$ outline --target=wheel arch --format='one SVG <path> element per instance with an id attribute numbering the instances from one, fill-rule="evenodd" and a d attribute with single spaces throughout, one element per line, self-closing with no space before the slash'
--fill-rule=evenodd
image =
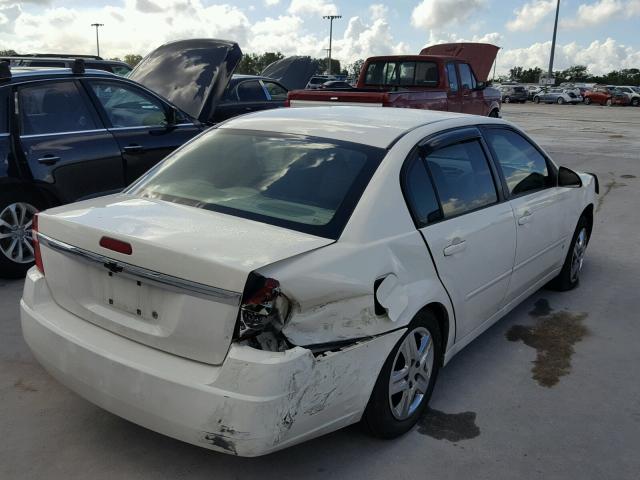
<path id="1" fill-rule="evenodd" d="M 49 189 L 41 187 L 38 184 L 11 177 L 0 179 L 0 187 L 4 193 L 13 190 L 30 192 L 35 195 L 45 204 L 47 208 L 58 205 L 61 203 L 56 194 L 50 191 Z"/>
<path id="2" fill-rule="evenodd" d="M 588 238 L 590 238 L 593 229 L 594 215 L 594 207 L 593 203 L 589 203 L 584 209 L 581 214 L 580 218 L 584 218 L 587 222 Z"/>
<path id="3" fill-rule="evenodd" d="M 442 366 L 449 343 L 449 336 L 451 332 L 450 329 L 450 317 L 447 308 L 441 302 L 430 302 L 422 307 L 416 314 L 414 318 L 423 313 L 430 313 L 436 318 L 440 331 L 442 344 L 441 345 L 442 357 L 440 360 Z"/>

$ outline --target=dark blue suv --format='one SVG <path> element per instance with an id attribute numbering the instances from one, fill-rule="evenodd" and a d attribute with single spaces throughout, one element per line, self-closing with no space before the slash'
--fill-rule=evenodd
<path id="1" fill-rule="evenodd" d="M 3 63 L 0 88 L 0 276 L 9 278 L 22 276 L 33 261 L 33 250 L 31 244 L 31 218 L 37 210 L 85 198 L 119 191 L 138 177 L 176 148 L 200 132 L 203 125 L 142 85 L 103 71 L 91 70 L 75 73 L 70 69 L 10 69 Z"/>

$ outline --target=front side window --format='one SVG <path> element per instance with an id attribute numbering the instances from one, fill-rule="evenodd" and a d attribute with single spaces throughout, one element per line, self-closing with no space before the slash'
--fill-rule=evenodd
<path id="1" fill-rule="evenodd" d="M 272 224 L 328 238 L 338 238 L 370 178 L 384 155 L 385 150 L 364 145 L 321 138 L 219 128 L 213 130 L 190 143 L 169 158 L 128 192 L 145 197 L 162 199 Z"/>
<path id="2" fill-rule="evenodd" d="M 448 218 L 456 216 L 496 203 L 498 199 L 495 186 L 488 162 L 480 143 L 476 140 L 472 140 L 441 148 L 428 155 L 426 159 L 441 204 L 444 217 Z"/>
<path id="3" fill-rule="evenodd" d="M 91 81 L 91 87 L 114 128 L 129 127 L 158 126 L 166 124 L 166 116 L 162 103 L 157 99 L 134 87 L 114 82 L 104 81 Z"/>
<path id="4" fill-rule="evenodd" d="M 458 81 L 455 67 L 455 63 L 447 63 L 446 65 L 448 81 L 449 83 L 449 88 L 452 93 L 457 93 L 459 88 L 458 85 Z"/>
<path id="5" fill-rule="evenodd" d="M 280 85 L 274 82 L 266 81 L 262 81 L 272 100 L 277 101 L 282 101 L 287 99 L 287 95 L 288 93 L 286 89 Z"/>
<path id="6" fill-rule="evenodd" d="M 266 101 L 267 99 L 263 88 L 261 84 L 256 80 L 254 81 L 247 81 L 240 84 L 237 88 L 237 93 L 238 97 L 241 102 L 245 102 Z"/>
<path id="7" fill-rule="evenodd" d="M 504 175 L 509 190 L 512 195 L 520 195 L 528 192 L 542 189 L 552 186 L 552 179 L 545 159 L 539 151 L 527 140 L 519 134 L 509 129 L 492 129 L 487 130 L 485 137 Z"/>
<path id="8" fill-rule="evenodd" d="M 25 135 L 50 134 L 56 133 L 84 131 L 98 128 L 91 113 L 91 107 L 82 95 L 74 81 L 66 81 L 62 82 L 46 82 L 36 85 L 19 88 L 18 99 L 21 132 Z"/>
<path id="9" fill-rule="evenodd" d="M 460 63 L 459 65 L 460 79 L 463 89 L 468 90 L 476 88 L 476 83 L 475 78 L 471 69 L 469 65 L 465 63 Z"/>

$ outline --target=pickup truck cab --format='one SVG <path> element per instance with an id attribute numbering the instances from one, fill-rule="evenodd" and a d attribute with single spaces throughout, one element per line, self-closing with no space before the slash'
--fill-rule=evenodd
<path id="1" fill-rule="evenodd" d="M 487 87 L 486 81 L 492 60 L 488 63 L 488 56 L 495 59 L 496 46 L 485 44 L 450 44 L 455 51 L 437 50 L 435 55 L 430 47 L 423 50 L 420 55 L 380 56 L 368 58 L 363 66 L 355 89 L 346 91 L 322 90 L 298 90 L 289 92 L 288 98 L 290 107 L 315 106 L 336 104 L 345 105 L 375 106 L 437 110 L 466 113 L 496 117 L 500 115 L 501 95 L 498 90 Z M 438 45 L 434 47 L 446 47 L 446 45 Z"/>

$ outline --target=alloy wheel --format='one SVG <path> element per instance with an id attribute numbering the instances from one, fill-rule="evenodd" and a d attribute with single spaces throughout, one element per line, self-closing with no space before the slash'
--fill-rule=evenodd
<path id="1" fill-rule="evenodd" d="M 435 361 L 435 354 L 433 341 L 430 333 L 425 327 L 418 327 L 411 331 L 403 340 L 394 359 L 389 382 L 389 402 L 392 414 L 396 419 L 401 421 L 410 417 L 421 405 L 427 393 Z"/>
<path id="2" fill-rule="evenodd" d="M 33 217 L 37 210 L 32 204 L 20 202 L 7 205 L 0 213 L 0 250 L 4 256 L 13 262 L 21 264 L 26 264 L 34 261 L 34 250 L 32 244 L 32 225 Z"/>
<path id="3" fill-rule="evenodd" d="M 586 228 L 583 227 L 577 235 L 572 254 L 570 276 L 571 283 L 577 281 L 578 277 L 583 266 L 587 245 L 587 233 Z"/>

